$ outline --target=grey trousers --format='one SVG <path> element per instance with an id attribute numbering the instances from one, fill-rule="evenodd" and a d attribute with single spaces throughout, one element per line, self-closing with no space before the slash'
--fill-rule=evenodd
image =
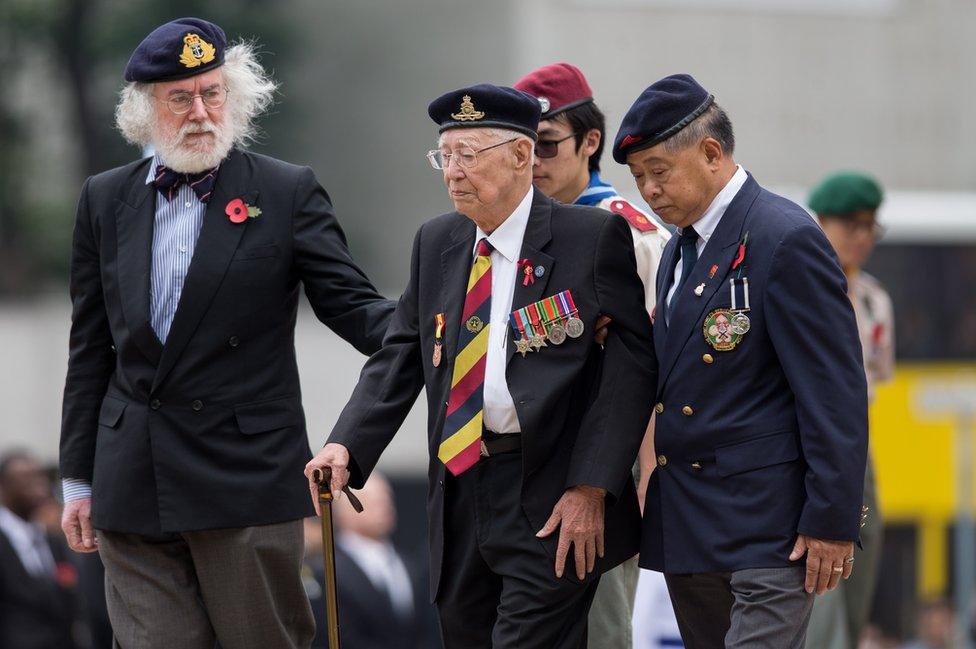
<path id="1" fill-rule="evenodd" d="M 588 649 L 632 649 L 632 621 L 636 591 L 639 574 L 638 560 L 636 556 L 602 575 L 588 618 Z"/>
<path id="2" fill-rule="evenodd" d="M 814 597 L 804 590 L 805 567 L 799 566 L 784 568 L 756 568 L 724 573 L 672 574 L 665 575 L 685 649 L 803 649 Z"/>
<path id="3" fill-rule="evenodd" d="M 212 649 L 218 639 L 222 649 L 308 649 L 314 635 L 314 621 L 301 579 L 300 569 L 304 551 L 302 520 L 277 524 L 237 529 L 208 530 L 151 537 L 98 530 L 99 550 L 105 569 L 107 608 L 115 635 L 115 649 Z"/>

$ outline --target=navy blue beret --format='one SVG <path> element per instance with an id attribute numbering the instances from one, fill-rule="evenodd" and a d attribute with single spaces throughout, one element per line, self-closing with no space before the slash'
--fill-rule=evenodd
<path id="1" fill-rule="evenodd" d="M 541 112 L 539 101 L 534 97 L 513 88 L 484 84 L 473 86 L 459 89 L 442 95 L 429 104 L 428 113 L 432 120 L 440 126 L 439 133 L 455 128 L 497 127 L 515 130 L 537 140 L 537 130 Z"/>
<path id="2" fill-rule="evenodd" d="M 143 40 L 131 55 L 124 72 L 124 80 L 131 82 L 159 82 L 187 78 L 223 65 L 226 46 L 226 35 L 220 27 L 203 19 L 188 17 L 174 20 L 155 29 Z"/>
<path id="3" fill-rule="evenodd" d="M 629 153 L 651 147 L 673 136 L 702 114 L 715 100 L 690 74 L 676 74 L 661 79 L 644 90 L 624 116 L 613 146 L 613 159 L 623 165 Z"/>

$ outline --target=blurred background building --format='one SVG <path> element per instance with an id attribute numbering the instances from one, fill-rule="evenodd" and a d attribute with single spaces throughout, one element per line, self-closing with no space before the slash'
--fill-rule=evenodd
<path id="1" fill-rule="evenodd" d="M 976 562 L 976 550 L 959 551 L 972 516 L 974 413 L 976 409 L 976 124 L 971 114 L 976 98 L 972 61 L 976 59 L 976 3 L 971 0 L 362 0 L 212 0 L 204 5 L 182 0 L 1 0 L 0 10 L 0 263 L 0 448 L 25 447 L 50 464 L 56 461 L 69 314 L 66 279 L 74 205 L 84 177 L 139 157 L 113 130 L 113 109 L 127 55 L 151 28 L 174 17 L 199 14 L 222 25 L 230 36 L 256 37 L 283 87 L 255 150 L 312 167 L 330 193 L 357 259 L 383 291 L 394 297 L 403 289 L 410 242 L 419 223 L 451 208 L 440 179 L 423 158 L 437 135 L 426 113 L 427 101 L 450 88 L 481 81 L 509 84 L 528 70 L 561 59 L 583 68 L 607 117 L 610 135 L 635 96 L 653 80 L 673 72 L 690 72 L 712 91 L 733 119 L 737 135 L 736 157 L 760 182 L 802 202 L 811 183 L 836 168 L 858 168 L 877 176 L 888 192 L 879 217 L 888 230 L 867 268 L 890 289 L 895 306 L 899 364 L 894 382 L 880 389 L 872 413 L 873 444 L 887 529 L 881 581 L 872 615 L 879 638 L 910 639 L 921 603 L 952 595 L 961 561 Z M 312 447 L 320 446 L 354 384 L 363 359 L 305 312 L 296 334 Z M 400 520 L 393 541 L 411 555 L 424 541 L 425 413 L 417 407 L 380 465 L 391 479 Z M 604 156 L 604 175 L 626 194 L 639 201 L 626 169 Z"/>

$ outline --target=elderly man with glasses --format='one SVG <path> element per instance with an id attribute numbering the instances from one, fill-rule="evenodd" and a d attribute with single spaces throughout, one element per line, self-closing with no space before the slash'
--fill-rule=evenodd
<path id="1" fill-rule="evenodd" d="M 260 67 L 250 44 L 227 46 L 224 32 L 213 23 L 187 17 L 158 27 L 138 46 L 129 61 L 117 114 L 117 126 L 130 142 L 155 149 L 153 156 L 90 178 L 83 188 L 76 220 L 71 267 L 72 324 L 61 437 L 61 465 L 66 503 L 62 526 L 73 550 L 100 553 L 106 569 L 108 609 L 119 647 L 196 649 L 266 647 L 280 649 L 309 647 L 315 626 L 299 574 L 303 553 L 303 518 L 313 513 L 300 471 L 311 455 L 307 440 L 293 340 L 301 284 L 318 318 L 364 354 L 378 350 L 395 305 L 381 297 L 352 259 L 328 199 L 311 170 L 241 150 L 254 131 L 254 120 L 270 104 L 275 85 Z"/>
<path id="2" fill-rule="evenodd" d="M 629 227 L 623 218 L 598 209 L 559 204 L 532 187 L 533 152 L 540 112 L 538 100 L 515 89 L 483 84 L 450 92 L 431 102 L 428 113 L 440 129 L 439 147 L 427 156 L 442 177 L 456 210 L 425 223 L 414 238 L 410 275 L 381 350 L 370 359 L 327 444 L 305 469 L 332 468 L 333 489 L 362 486 L 422 390 L 426 387 L 430 460 L 428 500 L 431 595 L 439 610 L 443 641 L 447 649 L 464 647 L 585 648 L 587 614 L 601 574 L 637 553 L 638 507 L 631 469 L 649 417 L 657 367 Z M 602 348 L 591 337 L 601 313 L 613 319 Z"/>

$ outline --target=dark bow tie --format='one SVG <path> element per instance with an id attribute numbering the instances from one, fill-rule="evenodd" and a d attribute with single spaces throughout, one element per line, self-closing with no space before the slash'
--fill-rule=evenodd
<path id="1" fill-rule="evenodd" d="M 200 201 L 205 203 L 210 199 L 218 167 L 195 174 L 180 173 L 172 170 L 163 165 L 157 165 L 156 174 L 152 184 L 167 201 L 171 201 L 183 184 L 188 185 L 194 192 Z"/>

